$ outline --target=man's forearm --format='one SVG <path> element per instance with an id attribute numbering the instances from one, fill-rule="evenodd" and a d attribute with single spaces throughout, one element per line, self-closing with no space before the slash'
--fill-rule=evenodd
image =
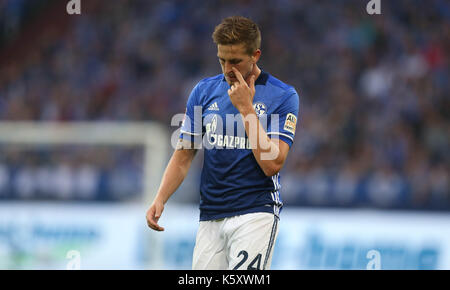
<path id="1" fill-rule="evenodd" d="M 249 139 L 250 146 L 257 161 L 261 168 L 267 176 L 271 176 L 277 173 L 281 168 L 283 162 L 280 154 L 278 140 L 275 142 L 269 138 L 266 132 L 259 121 L 253 107 L 250 107 L 241 111 L 243 119 L 245 130 Z"/>
<path id="2" fill-rule="evenodd" d="M 181 184 L 185 178 L 188 172 L 193 158 L 195 154 L 195 149 L 185 149 L 183 150 L 175 150 L 175 151 L 170 160 L 163 175 L 160 186 L 157 193 L 156 198 L 164 204 L 178 188 Z"/>

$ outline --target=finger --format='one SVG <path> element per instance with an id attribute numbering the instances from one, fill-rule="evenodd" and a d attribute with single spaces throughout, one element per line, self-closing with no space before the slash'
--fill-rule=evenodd
<path id="1" fill-rule="evenodd" d="M 255 79 L 256 79 L 255 75 L 252 74 L 249 79 L 248 83 L 250 88 L 254 89 L 255 87 Z"/>
<path id="2" fill-rule="evenodd" d="M 159 231 L 163 231 L 164 229 L 164 228 L 158 225 L 159 218 L 160 218 L 164 209 L 164 207 L 160 206 L 156 206 L 154 218 L 155 223 L 158 228 L 157 230 Z"/>
<path id="3" fill-rule="evenodd" d="M 156 223 L 153 225 L 153 229 L 157 231 L 164 231 L 164 228 L 160 226 Z"/>
<path id="4" fill-rule="evenodd" d="M 152 217 L 149 221 L 149 226 L 153 229 L 157 231 L 164 231 L 164 228 L 160 226 L 159 227 L 158 221 L 159 220 L 154 217 Z"/>
<path id="5" fill-rule="evenodd" d="M 153 208 L 151 208 L 147 214 L 147 222 L 148 226 L 154 230 L 161 231 L 165 230 L 164 229 L 164 228 L 158 225 L 158 221 L 160 216 L 161 216 L 161 212 L 160 211 L 157 217 L 156 214 L 157 216 L 155 209 Z"/>
<path id="6" fill-rule="evenodd" d="M 158 207 L 157 206 L 155 213 L 155 218 L 158 219 L 160 218 L 162 213 L 162 209 Z"/>
<path id="7" fill-rule="evenodd" d="M 232 69 L 236 76 L 239 82 L 239 83 L 243 84 L 247 84 L 246 83 L 241 73 L 234 67 L 232 67 Z"/>

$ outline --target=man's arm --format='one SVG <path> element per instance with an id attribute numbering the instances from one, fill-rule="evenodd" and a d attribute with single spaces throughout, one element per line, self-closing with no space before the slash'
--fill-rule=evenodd
<path id="1" fill-rule="evenodd" d="M 183 181 L 185 179 L 197 150 L 193 148 L 192 143 L 182 140 L 180 140 L 167 166 L 162 178 L 161 183 L 156 196 L 146 215 L 147 223 L 149 227 L 157 231 L 164 231 L 164 228 L 158 225 L 158 221 L 164 209 L 164 205 L 168 200 L 172 194 L 176 191 Z"/>
<path id="2" fill-rule="evenodd" d="M 255 111 L 252 105 L 253 98 L 255 94 L 255 77 L 253 74 L 248 81 L 244 80 L 242 75 L 237 69 L 233 68 L 233 70 L 239 81 L 238 83 L 234 83 L 228 91 L 232 104 L 238 109 L 242 116 L 246 132 L 255 158 L 266 176 L 272 176 L 278 173 L 281 169 L 287 157 L 289 150 L 289 145 L 283 141 L 278 139 L 272 140 L 267 134 L 258 119 Z"/>
<path id="3" fill-rule="evenodd" d="M 268 176 L 272 176 L 278 173 L 281 169 L 287 157 L 290 148 L 288 144 L 282 140 L 269 138 L 266 132 L 259 121 L 253 107 L 250 107 L 241 111 L 243 118 L 246 133 L 249 139 L 250 146 L 257 162 L 267 177 Z"/>

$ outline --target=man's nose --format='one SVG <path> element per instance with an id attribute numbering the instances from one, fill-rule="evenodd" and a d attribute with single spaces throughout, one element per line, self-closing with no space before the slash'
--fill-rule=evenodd
<path id="1" fill-rule="evenodd" d="M 234 67 L 233 65 L 227 62 L 226 62 L 224 66 L 226 74 L 229 74 L 233 72 L 232 68 Z"/>

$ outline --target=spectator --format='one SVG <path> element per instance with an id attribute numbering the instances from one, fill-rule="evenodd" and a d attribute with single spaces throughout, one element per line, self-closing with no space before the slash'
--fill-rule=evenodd
<path id="1" fill-rule="evenodd" d="M 277 1 L 272 5 L 260 5 L 254 1 L 208 1 L 199 6 L 196 1 L 111 1 L 104 5 L 92 0 L 93 9 L 73 19 L 64 34 L 57 37 L 41 37 L 27 58 L 13 60 L 0 69 L 0 120 L 71 121 L 85 120 L 156 121 L 168 124 L 174 114 L 184 112 L 185 103 L 193 84 L 203 77 L 221 72 L 214 55 L 215 50 L 210 33 L 221 18 L 236 13 L 251 17 L 260 24 L 265 36 L 262 41 L 262 68 L 275 74 L 297 88 L 301 99 L 299 125 L 295 142 L 284 170 L 283 186 L 285 203 L 301 205 L 311 204 L 343 206 L 360 204 L 365 198 L 364 187 L 372 207 L 450 208 L 449 187 L 448 121 L 449 59 L 450 4 L 444 0 L 420 1 L 383 1 L 382 15 L 368 16 L 359 0 L 343 1 Z M 61 161 L 55 161 L 62 192 L 75 192 L 84 198 L 105 190 L 116 196 L 133 191 L 131 184 L 136 183 L 127 174 L 127 165 L 113 170 L 97 162 L 83 164 L 77 169 L 60 165 Z M 0 2 L 0 25 L 10 30 L 0 30 L 0 48 L 26 28 L 26 15 L 32 11 L 29 1 L 6 0 Z M 16 162 L 3 163 L 6 169 L 0 170 L 0 188 L 9 173 L 14 176 L 19 195 L 27 197 L 36 185 L 30 179 L 45 180 L 49 168 L 40 169 L 20 158 Z M 103 185 L 109 176 L 116 176 L 114 188 L 124 192 L 113 192 Z"/>

